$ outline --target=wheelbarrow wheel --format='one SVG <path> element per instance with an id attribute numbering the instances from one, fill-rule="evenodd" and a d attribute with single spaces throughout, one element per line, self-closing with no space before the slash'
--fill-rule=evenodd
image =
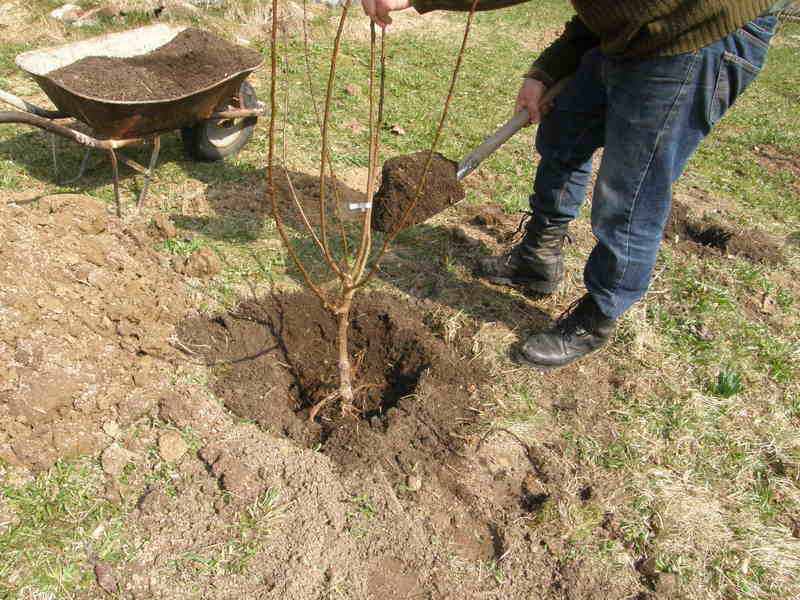
<path id="1" fill-rule="evenodd" d="M 247 117 L 242 119 L 204 121 L 192 127 L 181 129 L 181 135 L 185 149 L 193 158 L 203 161 L 220 161 L 239 152 L 250 139 L 254 133 L 257 117 Z M 231 103 L 234 108 L 256 108 L 258 104 L 257 96 L 251 84 L 245 80 L 240 87 L 238 98 L 233 98 Z"/>

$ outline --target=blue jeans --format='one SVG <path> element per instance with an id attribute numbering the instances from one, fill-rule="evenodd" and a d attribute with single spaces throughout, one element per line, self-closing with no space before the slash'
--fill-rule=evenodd
<path id="1" fill-rule="evenodd" d="M 557 98 L 554 108 L 542 120 L 535 140 L 540 159 L 530 203 L 535 220 L 564 225 L 577 217 L 590 180 L 592 155 L 600 146 L 604 148 L 592 200 L 592 227 L 597 240 L 584 269 L 584 284 L 604 314 L 615 319 L 643 297 L 649 285 L 672 202 L 672 184 L 681 175 L 691 154 L 762 68 L 778 21 L 774 16 L 759 17 L 731 35 L 693 53 L 644 59 L 625 59 L 604 55 L 597 49 L 586 53 L 574 79 Z"/>

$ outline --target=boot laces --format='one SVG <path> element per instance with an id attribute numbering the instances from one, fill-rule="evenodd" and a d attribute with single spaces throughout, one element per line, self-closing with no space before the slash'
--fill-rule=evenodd
<path id="1" fill-rule="evenodd" d="M 588 302 L 590 301 L 588 293 L 572 302 L 561 314 L 558 318 L 556 327 L 560 330 L 565 339 L 570 339 L 574 336 L 582 336 L 587 334 L 592 328 L 592 318 L 591 311 L 588 306 L 584 306 L 584 301 Z"/>
<path id="2" fill-rule="evenodd" d="M 527 224 L 533 216 L 533 211 L 524 210 L 520 211 L 523 215 L 520 220 L 517 229 L 512 233 L 507 236 L 506 241 L 511 246 L 515 246 L 522 241 L 525 232 L 527 228 Z"/>

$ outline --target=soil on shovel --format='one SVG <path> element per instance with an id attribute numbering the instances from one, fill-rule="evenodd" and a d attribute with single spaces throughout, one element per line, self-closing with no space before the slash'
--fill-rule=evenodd
<path id="1" fill-rule="evenodd" d="M 463 199 L 465 195 L 463 187 L 456 177 L 458 164 L 435 152 L 431 158 L 429 170 L 425 178 L 425 184 L 417 199 L 417 189 L 431 152 L 424 151 L 408 155 L 393 157 L 385 162 L 382 171 L 382 183 L 375 196 L 372 217 L 372 228 L 377 231 L 391 233 L 404 230 L 414 225 L 421 223 Z M 409 214 L 404 214 L 416 197 L 416 202 Z"/>
<path id="2" fill-rule="evenodd" d="M 58 84 L 80 95 L 109 100 L 135 102 L 176 98 L 211 86 L 233 74 L 255 67 L 263 61 L 260 53 L 251 49 L 235 45 L 202 30 L 190 28 L 178 33 L 173 40 L 147 54 L 124 58 L 101 56 L 90 56 L 51 72 L 48 76 Z"/>

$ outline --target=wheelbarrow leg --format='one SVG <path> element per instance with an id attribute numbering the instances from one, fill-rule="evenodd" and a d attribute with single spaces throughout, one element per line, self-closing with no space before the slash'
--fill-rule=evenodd
<path id="1" fill-rule="evenodd" d="M 86 173 L 89 157 L 91 153 L 92 148 L 87 147 L 84 152 L 81 163 L 79 168 L 79 172 L 75 179 L 71 180 L 70 182 L 81 178 Z"/>
<path id="2" fill-rule="evenodd" d="M 118 218 L 121 218 L 122 214 L 119 187 L 119 173 L 118 160 L 115 152 L 113 148 L 109 148 L 108 151 L 112 167 L 113 179 L 113 184 L 116 208 L 116 213 Z"/>
<path id="3" fill-rule="evenodd" d="M 51 154 L 56 183 L 59 185 L 68 185 L 82 178 L 86 173 L 90 155 L 93 147 L 86 147 L 84 151 L 78 173 L 75 177 L 61 181 L 58 157 L 58 151 L 57 136 L 54 132 L 51 136 Z"/>
<path id="4" fill-rule="evenodd" d="M 138 209 L 141 209 L 143 205 L 145 197 L 148 191 L 150 181 L 154 171 L 160 152 L 160 136 L 155 136 L 153 139 L 153 151 L 152 151 L 148 167 L 144 173 L 144 179 L 143 186 L 138 199 Z"/>
<path id="5" fill-rule="evenodd" d="M 50 134 L 51 148 L 51 153 L 53 165 L 56 181 L 60 180 L 59 179 L 59 171 L 57 157 L 57 136 L 54 132 Z"/>

